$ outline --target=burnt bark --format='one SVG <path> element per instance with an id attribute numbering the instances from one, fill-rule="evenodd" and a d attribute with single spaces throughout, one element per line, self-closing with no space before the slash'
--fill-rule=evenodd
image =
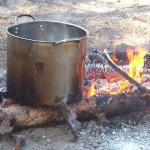
<path id="1" fill-rule="evenodd" d="M 68 105 L 67 110 L 69 110 L 77 115 L 77 119 L 80 120 L 84 120 L 96 118 L 100 118 L 101 114 L 103 114 L 107 117 L 128 113 L 139 111 L 148 107 L 150 107 L 150 94 L 148 93 L 142 93 L 139 91 L 134 91 L 136 92 L 120 94 L 111 96 L 105 96 L 86 98 L 82 99 L 80 102 Z M 23 128 L 36 126 L 40 125 L 45 124 L 51 121 L 58 120 L 58 118 L 62 117 L 62 113 L 57 109 L 59 108 L 48 107 L 32 106 L 12 105 L 8 105 L 0 108 L 0 134 L 4 134 L 12 132 L 13 129 Z"/>

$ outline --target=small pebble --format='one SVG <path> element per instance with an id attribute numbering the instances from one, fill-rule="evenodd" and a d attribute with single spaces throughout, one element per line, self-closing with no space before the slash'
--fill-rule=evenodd
<path id="1" fill-rule="evenodd" d="M 49 137 L 48 139 L 45 140 L 49 143 L 51 142 L 50 138 Z"/>
<path id="2" fill-rule="evenodd" d="M 112 134 L 115 135 L 117 133 L 114 131 L 112 131 Z"/>
<path id="3" fill-rule="evenodd" d="M 46 139 L 46 136 L 44 135 L 41 136 L 42 139 Z"/>

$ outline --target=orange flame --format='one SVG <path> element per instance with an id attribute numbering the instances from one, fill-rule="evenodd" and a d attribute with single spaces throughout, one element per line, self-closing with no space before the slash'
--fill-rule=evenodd
<path id="1" fill-rule="evenodd" d="M 131 49 L 127 49 L 126 54 L 129 61 L 129 68 L 128 75 L 134 79 L 138 82 L 141 83 L 141 74 L 143 70 L 144 64 L 144 56 L 146 55 L 147 51 L 143 48 L 137 48 L 137 50 L 135 54 L 134 51 Z M 120 87 L 118 91 L 119 93 L 125 90 L 130 84 L 128 81 L 124 81 L 120 83 Z"/>
<path id="2" fill-rule="evenodd" d="M 126 53 L 129 63 L 128 75 L 138 82 L 140 83 L 142 79 L 142 77 L 141 76 L 144 65 L 144 56 L 146 55 L 147 51 L 143 48 L 137 48 L 136 51 L 134 51 L 131 49 L 127 49 Z M 131 87 L 130 83 L 126 80 L 122 80 L 124 81 L 118 81 L 118 90 L 114 90 L 114 91 L 109 90 L 110 88 L 110 84 L 108 83 L 104 85 L 104 86 L 98 89 L 97 89 L 96 90 L 95 85 L 93 82 L 92 84 L 88 90 L 88 97 L 92 96 L 97 95 L 97 93 L 101 93 L 101 91 L 105 91 L 106 93 L 113 94 L 118 94 L 125 91 L 126 90 L 130 91 L 132 87 Z M 98 92 L 96 91 L 98 90 Z"/>
<path id="3" fill-rule="evenodd" d="M 127 50 L 127 55 L 129 62 L 129 74 L 128 72 L 129 76 L 130 76 L 136 80 L 136 81 L 141 82 L 141 74 L 143 70 L 144 62 L 144 56 L 145 56 L 147 52 L 146 50 L 142 48 L 138 48 L 137 50 L 137 54 L 134 55 L 133 51 L 129 50 Z"/>
<path id="4" fill-rule="evenodd" d="M 93 96 L 94 96 L 96 92 L 95 88 L 95 84 L 93 82 L 92 84 L 88 90 L 88 94 L 87 92 L 88 97 Z"/>

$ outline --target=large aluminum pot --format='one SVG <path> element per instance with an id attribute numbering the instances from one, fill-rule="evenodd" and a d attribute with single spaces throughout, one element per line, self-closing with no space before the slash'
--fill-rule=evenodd
<path id="1" fill-rule="evenodd" d="M 64 23 L 53 21 L 45 21 L 31 20 L 25 23 L 20 23 L 12 26 L 7 29 L 8 40 L 7 59 L 7 89 L 10 97 L 16 100 L 21 102 L 30 103 L 38 105 L 56 105 L 56 98 L 67 97 L 80 97 L 82 92 L 84 71 L 84 65 L 86 50 L 86 37 L 87 33 L 85 29 L 72 24 Z M 28 15 L 22 15 L 18 17 L 17 16 L 17 20 L 24 16 L 33 17 Z"/>

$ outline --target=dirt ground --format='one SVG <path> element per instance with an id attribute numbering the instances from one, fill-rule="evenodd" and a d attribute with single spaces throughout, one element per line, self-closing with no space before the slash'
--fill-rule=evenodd
<path id="1" fill-rule="evenodd" d="M 0 0 L 0 63 L 1 67 L 0 82 L 4 78 L 6 71 L 5 67 L 6 61 L 6 28 L 15 23 L 14 18 L 20 14 L 31 14 L 38 19 L 47 20 L 54 20 L 72 23 L 82 26 L 88 30 L 88 49 L 93 48 L 105 49 L 105 48 L 113 50 L 133 46 L 142 46 L 150 50 L 150 44 L 149 40 L 150 36 L 150 0 L 94 0 L 43 0 Z M 14 132 L 14 134 L 21 137 L 25 140 L 24 147 L 25 150 L 91 150 L 150 150 L 150 113 L 140 113 L 139 115 L 135 114 L 112 118 L 107 125 L 103 125 L 99 122 L 95 121 L 86 122 L 82 123 L 82 128 L 80 132 L 81 135 L 79 139 L 76 143 L 72 142 L 72 135 L 70 130 L 66 124 L 54 125 L 49 125 L 36 128 L 26 129 L 20 131 Z M 14 146 L 14 142 L 10 136 L 0 136 L 0 150 L 12 150 Z M 4 88 L 0 86 L 0 90 L 4 90 Z M 131 125 L 129 126 L 123 125 L 125 124 L 123 123 Z"/>

